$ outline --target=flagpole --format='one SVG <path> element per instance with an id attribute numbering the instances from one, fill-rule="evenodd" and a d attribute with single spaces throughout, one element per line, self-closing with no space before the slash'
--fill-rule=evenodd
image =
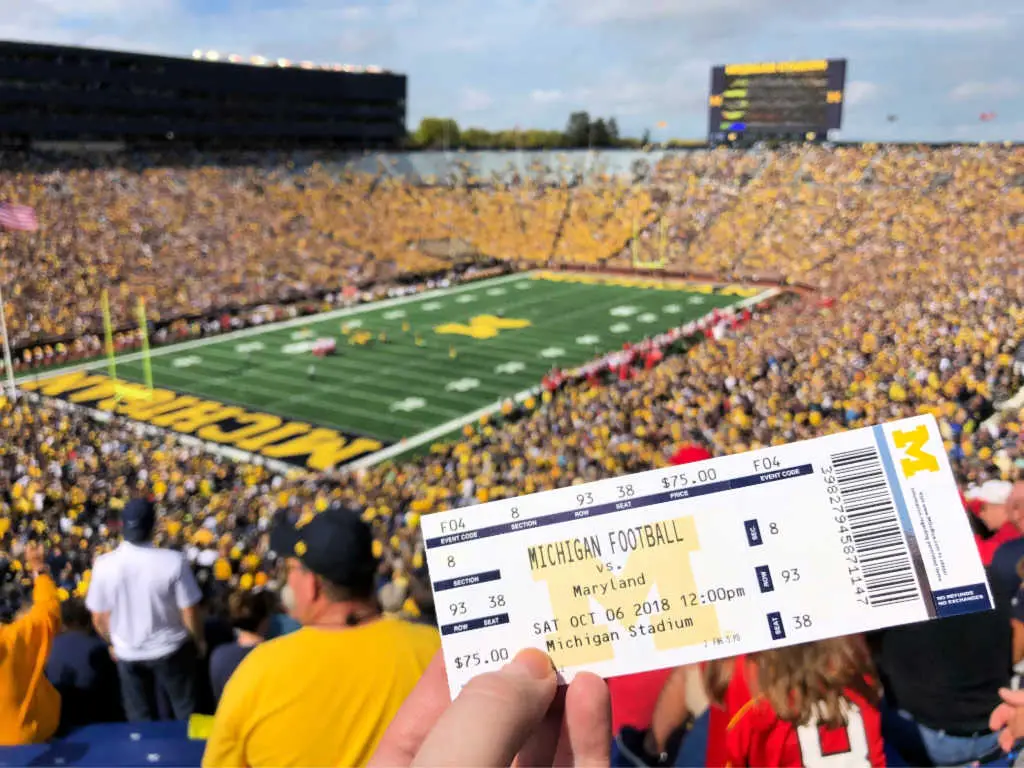
<path id="1" fill-rule="evenodd" d="M 15 384 L 12 361 L 7 330 L 5 313 L 5 305 L 2 290 L 0 286 L 0 335 L 2 335 L 3 354 L 5 367 L 7 372 L 7 380 L 9 388 L 11 401 L 15 402 L 17 398 L 17 392 Z"/>

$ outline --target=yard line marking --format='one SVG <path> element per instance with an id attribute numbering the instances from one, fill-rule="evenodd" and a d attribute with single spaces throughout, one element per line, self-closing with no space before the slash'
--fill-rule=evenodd
<path id="1" fill-rule="evenodd" d="M 297 355 L 311 352 L 316 345 L 316 341 L 299 341 L 284 345 L 280 348 L 280 352 L 287 355 Z M 173 366 L 175 363 L 171 362 Z"/>
<path id="2" fill-rule="evenodd" d="M 640 311 L 638 307 L 630 305 L 619 305 L 612 308 L 609 312 L 612 316 L 619 317 L 628 317 Z"/>
<path id="3" fill-rule="evenodd" d="M 479 387 L 480 383 L 479 379 L 469 377 L 465 377 L 449 382 L 445 387 L 446 391 L 454 391 L 463 393 Z"/>
<path id="4" fill-rule="evenodd" d="M 392 403 L 390 407 L 390 411 L 401 411 L 408 412 L 421 409 L 427 405 L 427 400 L 419 397 L 408 397 L 403 400 Z"/>
<path id="5" fill-rule="evenodd" d="M 517 361 L 510 361 L 495 367 L 493 372 L 503 374 L 515 374 L 525 370 L 526 366 L 524 363 Z"/>

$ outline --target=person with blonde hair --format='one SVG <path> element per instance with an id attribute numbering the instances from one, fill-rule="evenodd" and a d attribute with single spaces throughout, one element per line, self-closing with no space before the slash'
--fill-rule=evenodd
<path id="1" fill-rule="evenodd" d="M 726 745 L 729 765 L 807 766 L 841 764 L 845 766 L 863 765 L 882 766 L 886 764 L 878 704 L 880 698 L 870 657 L 860 636 L 849 636 L 769 650 L 748 656 L 746 674 L 753 698 L 734 714 L 727 728 Z"/>

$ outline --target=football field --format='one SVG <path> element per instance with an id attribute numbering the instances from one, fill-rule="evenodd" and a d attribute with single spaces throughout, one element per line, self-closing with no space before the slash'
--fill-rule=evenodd
<path id="1" fill-rule="evenodd" d="M 432 441 L 499 407 L 505 398 L 528 395 L 552 367 L 572 368 L 622 346 L 665 331 L 758 294 L 762 289 L 669 283 L 660 281 L 539 272 L 512 275 L 153 349 L 151 360 L 155 391 L 143 397 L 138 387 L 126 392 L 107 377 L 106 362 L 96 362 L 54 374 L 20 380 L 21 387 L 246 451 L 318 470 L 356 460 L 378 460 Z M 144 382 L 142 355 L 134 353 L 118 357 L 116 373 L 121 382 Z M 312 355 L 314 343 L 333 338 L 337 352 L 324 358 Z"/>

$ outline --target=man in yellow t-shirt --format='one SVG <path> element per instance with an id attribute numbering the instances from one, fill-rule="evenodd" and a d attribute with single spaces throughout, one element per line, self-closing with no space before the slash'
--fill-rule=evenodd
<path id="1" fill-rule="evenodd" d="M 281 597 L 290 614 L 303 625 L 301 630 L 260 645 L 253 649 L 230 678 L 219 704 L 203 761 L 203 766 L 358 766 L 368 762 L 385 730 L 440 646 L 436 629 L 382 616 L 373 585 L 378 563 L 373 555 L 371 530 L 358 513 L 337 505 L 309 518 L 280 515 L 271 533 L 271 546 L 288 573 Z"/>

